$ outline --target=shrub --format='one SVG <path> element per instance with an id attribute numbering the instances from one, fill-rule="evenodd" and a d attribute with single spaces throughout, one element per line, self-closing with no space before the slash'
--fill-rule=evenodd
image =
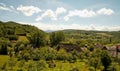
<path id="1" fill-rule="evenodd" d="M 80 70 L 76 67 L 75 67 L 70 70 L 71 71 L 78 71 Z"/>
<path id="2" fill-rule="evenodd" d="M 94 68 L 95 67 L 89 67 L 89 71 L 95 71 Z"/>

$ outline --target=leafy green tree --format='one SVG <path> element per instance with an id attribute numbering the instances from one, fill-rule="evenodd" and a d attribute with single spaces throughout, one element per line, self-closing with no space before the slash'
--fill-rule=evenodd
<path id="1" fill-rule="evenodd" d="M 37 47 L 44 46 L 46 43 L 46 34 L 43 32 L 37 32 L 35 33 L 29 37 L 28 38 L 33 47 Z"/>
<path id="2" fill-rule="evenodd" d="M 36 48 L 36 50 L 35 48 L 32 55 L 32 59 L 36 61 L 41 60 L 39 59 L 44 59 L 44 57 L 42 53 L 41 54 L 40 50 Z M 45 53 L 44 52 L 44 54 L 45 54 Z"/>
<path id="3" fill-rule="evenodd" d="M 98 57 L 94 57 L 95 58 L 91 58 L 89 61 L 89 65 L 94 67 L 95 69 L 95 71 L 96 71 L 97 66 L 98 67 L 100 63 L 100 59 Z"/>
<path id="4" fill-rule="evenodd" d="M 52 60 L 56 59 L 57 54 L 56 50 L 49 50 L 48 55 L 47 53 L 45 58 L 47 59 L 45 60 Z"/>
<path id="5" fill-rule="evenodd" d="M 7 55 L 7 43 L 2 43 L 0 50 L 0 54 Z"/>
<path id="6" fill-rule="evenodd" d="M 75 67 L 70 70 L 71 71 L 79 71 L 79 68 L 77 67 Z"/>
<path id="7" fill-rule="evenodd" d="M 65 36 L 63 32 L 61 31 L 57 31 L 59 32 L 53 32 L 50 34 L 50 38 L 51 46 L 54 46 L 58 44 L 65 39 Z"/>
<path id="8" fill-rule="evenodd" d="M 68 55 L 69 56 L 68 61 L 71 63 L 73 63 L 77 61 L 79 55 L 77 51 L 75 50 L 71 51 Z"/>
<path id="9" fill-rule="evenodd" d="M 68 54 L 64 49 L 60 49 L 57 54 L 57 59 L 60 60 L 64 60 L 65 63 L 65 60 L 69 59 L 68 58 Z"/>
<path id="10" fill-rule="evenodd" d="M 8 54 L 10 58 L 10 59 L 14 56 L 14 52 L 15 53 L 13 48 L 9 47 L 8 50 Z"/>
<path id="11" fill-rule="evenodd" d="M 22 61 L 19 61 L 18 65 L 19 69 L 17 70 L 22 71 L 23 71 L 23 68 L 25 64 L 25 60 L 20 60 Z"/>
<path id="12" fill-rule="evenodd" d="M 31 60 L 27 66 L 27 71 L 35 71 L 35 66 L 36 66 L 34 62 Z"/>
<path id="13" fill-rule="evenodd" d="M 42 71 L 46 66 L 46 62 L 43 60 L 39 60 L 41 61 L 37 61 L 36 64 L 36 71 Z"/>
<path id="14" fill-rule="evenodd" d="M 78 58 L 82 60 L 86 57 L 85 56 L 83 52 L 79 52 L 78 54 Z"/>
<path id="15" fill-rule="evenodd" d="M 104 71 L 107 71 L 107 69 L 111 64 L 112 61 L 110 56 L 107 51 L 103 50 L 102 54 L 101 55 L 101 61 L 104 67 Z"/>
<path id="16" fill-rule="evenodd" d="M 8 66 L 11 68 L 9 69 L 13 71 L 13 67 L 16 65 L 16 62 L 14 58 L 11 58 L 8 62 Z"/>

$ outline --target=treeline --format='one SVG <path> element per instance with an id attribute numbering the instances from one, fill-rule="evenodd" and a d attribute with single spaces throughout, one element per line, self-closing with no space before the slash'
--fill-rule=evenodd
<path id="1" fill-rule="evenodd" d="M 86 44 L 90 45 L 91 44 L 100 43 L 102 45 L 112 45 L 120 43 L 120 36 L 119 38 L 120 34 L 120 31 L 110 31 L 112 32 L 106 31 L 92 31 L 78 30 L 74 30 L 70 29 L 72 30 L 63 30 L 64 34 L 65 32 L 66 41 L 73 42 L 71 43 L 77 44 L 81 46 L 84 46 Z"/>

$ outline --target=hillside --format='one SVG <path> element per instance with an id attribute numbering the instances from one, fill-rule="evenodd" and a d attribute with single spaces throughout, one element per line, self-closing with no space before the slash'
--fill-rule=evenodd
<path id="1" fill-rule="evenodd" d="M 69 41 L 71 39 L 79 44 L 84 41 L 84 45 L 86 43 L 102 43 L 104 45 L 109 44 L 113 44 L 120 43 L 120 31 L 110 31 L 112 32 L 106 31 L 93 31 L 79 30 L 75 30 L 69 29 L 67 30 L 61 30 L 65 33 L 66 39 L 66 41 Z"/>
<path id="2" fill-rule="evenodd" d="M 67 30 L 62 30 L 65 34 L 66 39 L 65 42 L 66 44 L 66 42 L 68 43 L 79 44 L 81 45 L 90 43 L 92 44 L 96 43 L 100 43 L 104 45 L 111 44 L 113 44 L 120 43 L 120 31 L 110 31 L 112 32 L 104 31 L 94 31 L 78 30 L 69 29 Z M 18 41 L 26 41 L 28 42 L 27 36 L 28 36 L 36 32 L 40 32 L 46 34 L 45 32 L 41 30 L 34 26 L 22 24 L 10 21 L 8 22 L 4 22 L 0 21 L 0 42 L 3 42 L 5 39 L 5 43 L 6 41 L 8 42 L 13 40 Z M 46 33 L 51 33 L 49 32 L 48 32 Z"/>
<path id="3" fill-rule="evenodd" d="M 22 41 L 25 42 L 29 42 L 28 37 L 29 36 L 30 36 L 35 33 L 38 32 L 46 34 L 45 32 L 41 30 L 34 26 L 22 24 L 10 21 L 8 22 L 4 22 L 0 21 L 0 44 L 1 44 L 5 42 L 7 43 L 12 42 Z"/>

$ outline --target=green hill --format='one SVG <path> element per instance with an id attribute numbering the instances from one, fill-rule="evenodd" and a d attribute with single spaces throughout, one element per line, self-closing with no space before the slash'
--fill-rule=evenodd
<path id="1" fill-rule="evenodd" d="M 22 42 L 29 43 L 30 42 L 28 37 L 32 36 L 34 33 L 38 33 L 38 32 L 42 34 L 47 34 L 45 32 L 41 30 L 34 26 L 21 24 L 19 23 L 14 22 L 10 21 L 8 22 L 4 22 L 0 21 L 0 50 L 2 50 L 2 47 L 5 46 L 5 47 L 11 45 L 9 46 L 14 46 L 14 44 L 16 44 L 18 42 Z"/>
<path id="2" fill-rule="evenodd" d="M 115 44 L 120 43 L 120 31 L 110 31 L 112 32 L 106 31 L 93 31 L 79 30 L 75 30 L 70 29 L 66 30 L 61 30 L 65 33 L 66 37 L 66 41 L 70 41 L 71 43 L 71 39 L 74 43 L 75 42 L 78 44 L 85 43 L 83 44 L 87 43 L 85 44 L 91 43 L 89 44 L 94 43 L 92 44 L 96 43 L 100 43 L 104 45 L 111 44 Z"/>

